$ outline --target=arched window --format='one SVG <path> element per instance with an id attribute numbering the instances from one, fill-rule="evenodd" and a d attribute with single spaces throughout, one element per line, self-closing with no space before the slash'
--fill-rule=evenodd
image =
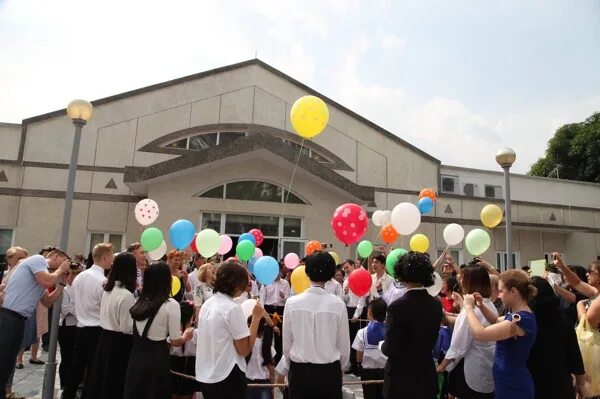
<path id="1" fill-rule="evenodd" d="M 269 202 L 284 202 L 295 204 L 305 204 L 307 203 L 293 193 L 282 187 L 268 182 L 250 180 L 227 183 L 210 189 L 198 195 L 197 197 L 256 201 Z"/>
<path id="2" fill-rule="evenodd" d="M 246 135 L 246 132 L 236 132 L 224 131 L 222 132 L 205 133 L 184 138 L 166 145 L 165 147 L 170 148 L 194 150 L 202 150 L 216 146 L 228 144 Z"/>

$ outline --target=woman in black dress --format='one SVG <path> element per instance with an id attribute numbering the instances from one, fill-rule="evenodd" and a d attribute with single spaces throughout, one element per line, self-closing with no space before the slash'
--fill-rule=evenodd
<path id="1" fill-rule="evenodd" d="M 171 273 L 166 263 L 158 262 L 149 266 L 144 274 L 144 283 L 139 299 L 131 309 L 130 313 L 133 319 L 133 345 L 127 369 L 123 399 L 169 399 L 171 395 L 171 388 L 169 346 L 166 341 L 168 336 L 171 346 L 181 346 L 193 337 L 193 331 L 190 327 L 181 334 L 180 317 L 180 304 L 168 296 L 171 291 Z"/>
<path id="2" fill-rule="evenodd" d="M 434 284 L 433 275 L 434 270 L 429 257 L 425 254 L 414 252 L 409 252 L 398 260 L 394 268 L 396 277 L 407 289 L 404 295 L 389 304 L 386 320 L 386 336 L 381 348 L 383 353 L 389 358 L 385 366 L 384 385 L 384 397 L 388 399 L 402 398 L 421 399 L 436 399 L 437 385 L 437 377 L 432 352 L 437 340 L 442 318 L 442 307 L 440 301 L 429 295 L 425 288 Z"/>
<path id="3" fill-rule="evenodd" d="M 135 255 L 126 252 L 115 256 L 108 280 L 105 285 L 101 303 L 100 316 L 100 321 L 102 329 L 95 357 L 90 374 L 90 380 L 85 390 L 87 399 L 122 399 L 126 371 L 132 344 L 132 334 L 133 322 L 129 312 L 135 301 L 133 293 L 136 288 L 137 269 Z"/>

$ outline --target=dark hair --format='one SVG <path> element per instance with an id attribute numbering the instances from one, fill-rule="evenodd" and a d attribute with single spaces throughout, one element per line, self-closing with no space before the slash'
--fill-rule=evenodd
<path id="1" fill-rule="evenodd" d="M 343 269 L 341 268 L 336 268 L 334 275 L 334 277 L 337 272 L 341 272 L 343 277 L 345 277 L 345 273 Z"/>
<path id="2" fill-rule="evenodd" d="M 387 305 L 384 300 L 380 298 L 376 298 L 369 303 L 369 308 L 374 319 L 379 322 L 384 322 L 386 317 L 387 309 Z"/>
<path id="3" fill-rule="evenodd" d="M 316 251 L 307 258 L 305 267 L 305 271 L 311 281 L 318 282 L 326 282 L 335 276 L 335 261 L 329 253 L 324 251 Z"/>
<path id="4" fill-rule="evenodd" d="M 379 263 L 386 264 L 386 256 L 385 256 L 381 254 L 379 255 L 377 255 L 372 258 L 373 259 L 377 260 Z"/>
<path id="5" fill-rule="evenodd" d="M 416 283 L 428 287 L 434 284 L 433 274 L 434 270 L 428 255 L 423 253 L 411 251 L 400 257 L 394 266 L 394 271 L 398 280 L 405 283 Z"/>
<path id="6" fill-rule="evenodd" d="M 491 284 L 488 272 L 484 266 L 478 263 L 476 264 L 470 264 L 463 269 L 462 274 L 462 290 L 464 294 L 472 294 L 477 292 L 484 298 L 489 298 L 491 295 Z"/>
<path id="7" fill-rule="evenodd" d="M 351 259 L 346 259 L 342 264 L 342 265 L 347 263 L 354 267 L 356 266 L 355 261 L 354 261 Z"/>
<path id="8" fill-rule="evenodd" d="M 526 272 L 517 269 L 513 269 L 504 272 L 500 274 L 499 279 L 508 290 L 515 288 L 519 293 L 524 300 L 529 301 L 536 296 L 537 292 L 536 287 L 529 283 L 529 277 Z"/>
<path id="9" fill-rule="evenodd" d="M 86 259 L 86 263 L 85 266 L 86 270 L 92 267 L 94 263 L 92 256 L 92 253 L 91 250 Z"/>
<path id="10" fill-rule="evenodd" d="M 157 312 L 164 302 L 168 300 L 170 295 L 172 278 L 170 270 L 167 264 L 163 262 L 154 262 L 146 270 L 144 274 L 144 282 L 140 296 L 138 300 L 130 310 L 130 314 L 134 320 L 139 321 L 145 320 Z"/>
<path id="11" fill-rule="evenodd" d="M 529 304 L 534 313 L 538 314 L 537 313 L 542 311 L 546 311 L 551 308 L 555 308 L 558 312 L 560 301 L 556 295 L 551 285 L 544 279 L 538 276 L 530 277 L 530 282 L 537 290 L 537 295 L 530 300 Z M 560 320 L 556 320 L 557 323 Z"/>
<path id="12" fill-rule="evenodd" d="M 135 251 L 136 250 L 141 247 L 141 244 L 139 242 L 135 242 L 128 245 L 126 249 L 126 252 L 131 253 Z"/>
<path id="13" fill-rule="evenodd" d="M 526 272 L 529 272 L 531 268 L 529 266 L 525 265 L 526 266 L 521 267 L 521 271 L 522 270 Z"/>
<path id="14" fill-rule="evenodd" d="M 449 277 L 444 278 L 444 283 L 445 281 L 448 290 L 454 292 L 458 292 L 460 288 L 458 282 L 457 278 L 453 276 L 449 276 Z"/>
<path id="15" fill-rule="evenodd" d="M 194 306 L 190 303 L 186 301 L 182 301 L 180 304 L 181 317 L 180 319 L 182 330 L 186 327 L 187 324 L 191 321 L 194 314 Z"/>
<path id="16" fill-rule="evenodd" d="M 121 283 L 123 287 L 133 293 L 136 288 L 137 272 L 136 259 L 134 255 L 130 253 L 125 252 L 117 255 L 114 259 L 113 264 L 110 270 L 107 281 L 103 289 L 108 292 L 112 291 L 117 281 Z"/>
<path id="17" fill-rule="evenodd" d="M 216 280 L 213 286 L 213 290 L 215 293 L 219 292 L 227 295 L 231 297 L 235 295 L 236 291 L 240 289 L 245 290 L 248 284 L 248 272 L 242 264 L 234 260 L 228 260 L 221 265 L 217 270 Z"/>
<path id="18" fill-rule="evenodd" d="M 257 337 L 261 337 L 262 340 L 261 347 L 262 366 L 267 366 L 274 365 L 274 361 L 272 355 L 271 349 L 273 344 L 273 329 L 267 325 L 264 318 L 260 319 L 257 332 Z M 252 315 L 247 320 L 248 325 L 251 325 Z M 251 359 L 251 354 L 246 357 L 246 363 Z"/>
<path id="19" fill-rule="evenodd" d="M 582 266 L 576 265 L 572 265 L 567 267 L 575 273 L 576 273 L 580 280 L 584 282 L 587 282 L 587 273 L 586 269 Z"/>

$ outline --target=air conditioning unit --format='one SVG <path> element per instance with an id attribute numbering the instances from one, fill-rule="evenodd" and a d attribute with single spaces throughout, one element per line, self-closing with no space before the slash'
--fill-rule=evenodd
<path id="1" fill-rule="evenodd" d="M 478 196 L 478 186 L 477 184 L 469 183 L 464 183 L 462 186 L 462 193 L 467 196 Z"/>
<path id="2" fill-rule="evenodd" d="M 458 192 L 458 178 L 455 176 L 441 176 L 441 190 L 442 192 L 453 193 L 457 194 Z"/>

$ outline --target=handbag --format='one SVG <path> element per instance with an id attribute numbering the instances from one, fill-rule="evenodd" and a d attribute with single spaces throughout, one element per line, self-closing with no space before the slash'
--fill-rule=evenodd
<path id="1" fill-rule="evenodd" d="M 576 332 L 577 337 L 586 373 L 586 387 L 589 393 L 593 397 L 600 395 L 600 330 L 592 329 L 588 322 L 586 317 L 582 317 L 577 327 Z"/>

